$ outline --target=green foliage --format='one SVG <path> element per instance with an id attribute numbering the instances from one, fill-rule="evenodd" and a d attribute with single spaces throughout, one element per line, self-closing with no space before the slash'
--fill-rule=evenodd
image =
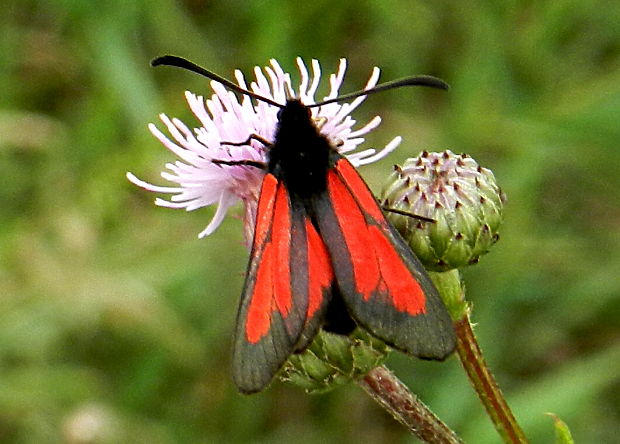
<path id="1" fill-rule="evenodd" d="M 481 262 L 464 273 L 480 340 L 492 369 L 532 442 L 553 442 L 555 432 L 544 412 L 553 411 L 569 425 L 576 442 L 615 442 L 620 425 L 619 384 L 620 206 L 620 4 L 582 1 L 436 2 L 279 2 L 65 1 L 4 0 L 0 22 L 0 202 L 0 442 L 86 442 L 406 442 L 407 434 L 354 385 L 315 397 L 277 382 L 263 394 L 246 397 L 236 394 L 229 375 L 229 347 L 246 258 L 240 221 L 229 218 L 213 236 L 201 241 L 195 237 L 212 216 L 212 208 L 189 213 L 153 207 L 151 195 L 126 182 L 127 169 L 155 183 L 162 164 L 173 159 L 145 129 L 161 111 L 193 123 L 182 94 L 185 89 L 209 95 L 208 81 L 176 69 L 150 70 L 149 59 L 167 53 L 181 54 L 224 75 L 278 58 L 285 68 L 293 68 L 295 55 L 320 58 L 325 73 L 334 69 L 340 56 L 349 58 L 348 91 L 360 87 L 375 64 L 383 68 L 383 79 L 421 73 L 437 75 L 453 85 L 448 95 L 432 91 L 386 93 L 368 100 L 359 110 L 359 121 L 379 113 L 385 121 L 368 141 L 377 147 L 399 134 L 405 137 L 403 148 L 379 164 L 361 170 L 377 191 L 391 165 L 424 150 L 466 152 L 493 171 L 508 198 L 501 240 Z M 443 364 L 414 361 L 394 353 L 387 364 L 469 443 L 496 443 L 497 437 L 454 358 Z"/>
<path id="2" fill-rule="evenodd" d="M 552 413 L 548 413 L 549 416 L 551 416 L 554 422 L 555 432 L 556 430 L 555 443 L 558 444 L 575 444 L 571 434 L 570 430 L 566 424 L 562 420 Z"/>

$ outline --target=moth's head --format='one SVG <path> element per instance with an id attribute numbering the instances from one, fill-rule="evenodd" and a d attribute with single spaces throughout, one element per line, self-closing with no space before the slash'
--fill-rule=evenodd
<path id="1" fill-rule="evenodd" d="M 280 124 L 285 126 L 298 125 L 304 122 L 311 122 L 311 110 L 298 99 L 296 98 L 287 99 L 285 106 L 280 109 L 277 116 Z"/>

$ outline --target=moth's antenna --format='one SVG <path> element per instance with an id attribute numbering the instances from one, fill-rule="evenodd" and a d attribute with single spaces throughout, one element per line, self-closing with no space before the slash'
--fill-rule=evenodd
<path id="1" fill-rule="evenodd" d="M 222 77 L 190 61 L 181 57 L 170 55 L 165 55 L 156 58 L 151 61 L 151 66 L 155 67 L 161 65 L 179 67 L 193 72 L 208 78 L 222 84 L 230 89 L 258 100 L 262 101 L 282 109 L 285 106 L 265 97 L 264 97 L 245 89 Z"/>
<path id="2" fill-rule="evenodd" d="M 445 90 L 449 90 L 449 85 L 441 79 L 432 76 L 424 75 L 420 75 L 387 82 L 381 84 L 369 89 L 357 91 L 352 93 L 346 94 L 330 99 L 313 104 L 307 106 L 310 107 L 316 107 L 331 103 L 349 100 L 361 96 L 372 94 L 391 89 L 409 86 L 422 86 Z"/>

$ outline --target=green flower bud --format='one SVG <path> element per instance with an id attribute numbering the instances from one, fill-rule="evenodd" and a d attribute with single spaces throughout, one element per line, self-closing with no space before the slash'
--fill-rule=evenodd
<path id="1" fill-rule="evenodd" d="M 319 393 L 328 391 L 362 377 L 372 369 L 382 364 L 387 354 L 388 348 L 384 343 L 358 329 L 349 337 L 321 330 L 308 348 L 303 352 L 291 356 L 278 376 L 282 380 L 302 388 L 310 393 Z"/>
<path id="2" fill-rule="evenodd" d="M 388 217 L 426 267 L 430 270 L 445 271 L 478 262 L 481 255 L 485 254 L 498 239 L 498 230 L 503 218 L 502 213 L 505 197 L 498 185 L 491 170 L 479 166 L 475 160 L 465 154 L 457 155 L 448 150 L 438 153 L 422 152 L 418 157 L 407 159 L 403 166 L 395 166 L 395 170 L 382 193 L 382 204 L 388 211 Z M 425 221 L 414 216 L 432 219 L 433 221 Z M 402 213 L 389 212 L 394 210 Z"/>

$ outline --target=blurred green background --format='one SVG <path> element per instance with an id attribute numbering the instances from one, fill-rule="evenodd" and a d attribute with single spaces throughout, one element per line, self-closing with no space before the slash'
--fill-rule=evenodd
<path id="1" fill-rule="evenodd" d="M 182 55 L 226 76 L 239 67 L 247 74 L 273 57 L 291 71 L 297 55 L 320 58 L 325 74 L 334 71 L 340 56 L 350 59 L 345 92 L 360 88 L 374 65 L 382 67 L 384 80 L 421 72 L 442 77 L 453 86 L 448 94 L 418 90 L 383 94 L 368 100 L 355 115 L 362 122 L 379 113 L 385 121 L 367 140 L 378 147 L 399 133 L 406 139 L 398 152 L 361 172 L 376 191 L 393 164 L 424 149 L 465 152 L 493 171 L 509 197 L 501 241 L 479 264 L 464 271 L 481 345 L 516 415 L 534 444 L 553 441 L 551 411 L 565 419 L 579 443 L 617 443 L 620 426 L 620 28 L 620 3 L 609 1 L 401 1 L 311 2 L 171 1 L 3 0 L 0 21 L 0 302 L 0 441 L 21 443 L 212 442 L 299 443 L 416 442 L 354 384 L 317 397 L 276 382 L 264 393 L 247 397 L 237 394 L 229 374 L 231 335 L 246 262 L 240 221 L 230 217 L 214 235 L 200 241 L 196 237 L 213 215 L 213 207 L 190 213 L 154 207 L 153 195 L 130 184 L 124 177 L 128 170 L 149 181 L 164 184 L 158 173 L 173 158 L 145 128 L 161 111 L 195 125 L 184 101 L 183 90 L 210 95 L 207 80 L 179 70 L 149 67 L 150 58 L 167 53 Z M 454 357 L 443 364 L 423 362 L 394 354 L 387 364 L 469 443 L 494 443 L 499 441 Z"/>

